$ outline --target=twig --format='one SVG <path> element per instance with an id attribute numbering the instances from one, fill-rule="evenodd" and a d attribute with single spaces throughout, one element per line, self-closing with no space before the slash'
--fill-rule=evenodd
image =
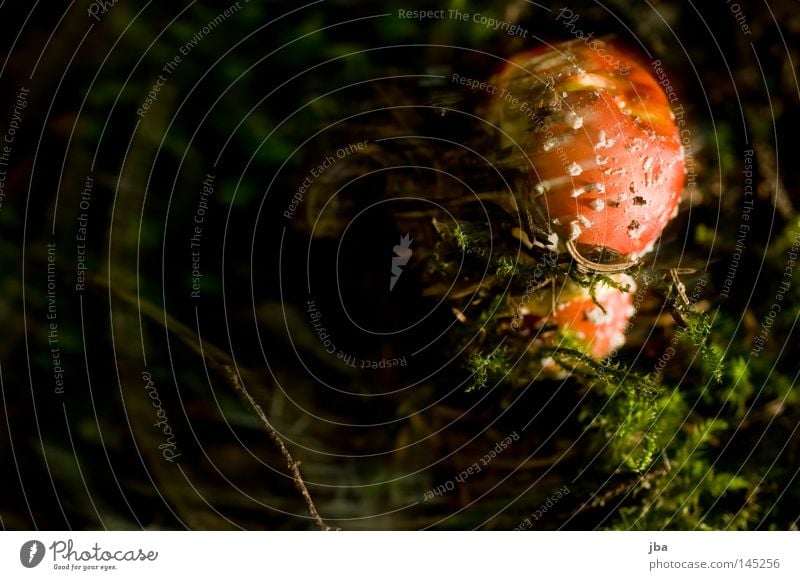
<path id="1" fill-rule="evenodd" d="M 670 268 L 670 276 L 675 289 L 682 301 L 685 306 L 690 306 L 691 303 L 686 293 L 686 287 L 680 279 L 678 274 L 680 273 L 678 268 Z"/>
<path id="2" fill-rule="evenodd" d="M 262 408 L 252 396 L 241 381 L 234 368 L 230 366 L 223 366 L 226 378 L 243 397 L 258 415 L 268 434 L 283 456 L 291 473 L 295 486 L 304 498 L 308 510 L 318 527 L 326 532 L 336 529 L 327 525 L 320 515 L 312 499 L 299 470 L 299 463 L 292 456 L 288 450 L 283 439 L 272 426 Z"/>
<path id="3" fill-rule="evenodd" d="M 565 245 L 567 250 L 578 265 L 578 267 L 589 273 L 595 273 L 597 272 L 610 274 L 624 272 L 632 269 L 640 264 L 640 260 L 631 260 L 619 263 L 609 264 L 601 263 L 590 260 L 581 254 L 573 240 L 566 240 Z"/>
<path id="4" fill-rule="evenodd" d="M 209 343 L 200 344 L 194 331 L 155 305 L 140 297 L 135 296 L 123 290 L 111 287 L 112 294 L 136 308 L 148 318 L 167 329 L 176 336 L 189 348 L 208 362 L 209 366 L 226 379 L 254 410 L 265 427 L 268 435 L 285 459 L 295 485 L 303 497 L 309 513 L 319 528 L 325 531 L 337 529 L 327 525 L 321 517 L 312 499 L 299 470 L 299 462 L 295 461 L 286 446 L 283 439 L 271 425 L 263 410 L 246 388 L 240 378 L 230 354 Z M 109 288 L 107 281 L 101 277 L 92 277 L 91 281 L 98 285 Z"/>
<path id="5" fill-rule="evenodd" d="M 595 494 L 593 498 L 584 502 L 574 511 L 573 516 L 590 509 L 604 506 L 611 500 L 623 495 L 627 496 L 639 487 L 646 489 L 650 487 L 652 480 L 667 474 L 670 470 L 671 466 L 665 457 L 665 466 L 652 470 L 640 475 L 637 479 L 632 482 L 623 482 L 608 490 L 601 494 Z"/>

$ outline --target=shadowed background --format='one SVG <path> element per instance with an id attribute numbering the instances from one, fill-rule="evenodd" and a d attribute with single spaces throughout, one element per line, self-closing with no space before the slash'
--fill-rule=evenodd
<path id="1" fill-rule="evenodd" d="M 6 529 L 315 529 L 280 449 L 238 389 L 243 383 L 298 462 L 310 496 L 328 525 L 345 529 L 511 529 L 529 521 L 534 529 L 680 528 L 796 529 L 798 514 L 797 322 L 800 275 L 790 271 L 788 290 L 780 291 L 792 242 L 799 231 L 797 147 L 799 15 L 793 2 L 705 2 L 571 2 L 567 8 L 580 18 L 569 28 L 557 17 L 563 6 L 516 2 L 386 3 L 325 1 L 305 6 L 286 2 L 133 3 L 121 0 L 101 13 L 89 3 L 3 3 L 2 116 L 7 155 L 0 208 L 0 281 L 2 422 L 0 524 Z M 725 352 L 722 377 L 704 366 L 695 344 L 683 343 L 663 370 L 657 424 L 637 410 L 637 398 L 597 387 L 593 377 L 533 381 L 490 368 L 483 388 L 468 391 L 476 369 L 454 353 L 453 311 L 423 293 L 422 257 L 435 264 L 426 234 L 415 231 L 414 256 L 390 293 L 391 250 L 409 230 L 378 204 L 340 236 L 321 235 L 338 224 L 321 222 L 312 239 L 314 189 L 286 218 L 293 197 L 314 168 L 331 155 L 330 180 L 384 166 L 447 159 L 449 149 L 408 141 L 375 146 L 376 139 L 421 133 L 468 144 L 477 130 L 436 107 L 473 110 L 482 96 L 420 76 L 488 78 L 502 58 L 542 41 L 570 40 L 575 29 L 622 41 L 649 62 L 660 58 L 688 118 L 695 186 L 688 190 L 681 213 L 664 234 L 659 261 L 698 269 L 684 280 L 690 293 L 701 279 L 698 307 L 715 315 L 704 340 Z M 662 308 L 665 296 L 647 292 L 620 363 L 642 375 L 652 371 L 674 335 L 674 324 Z M 381 190 L 434 199 L 434 176 L 373 173 L 354 184 L 357 199 L 379 199 Z M 452 9 L 518 25 L 527 35 L 512 35 L 471 20 L 398 18 L 398 9 Z M 412 363 L 367 370 L 341 363 L 318 332 L 322 325 L 340 350 L 359 360 L 396 361 L 427 344 Z M 752 171 L 755 205 L 743 231 L 745 171 Z M 652 446 L 646 466 L 624 462 L 645 441 Z M 400 331 L 422 311 L 431 315 L 410 331 Z M 760 356 L 753 356 L 754 339 L 768 329 Z M 463 177 L 474 186 L 485 175 L 464 170 Z M 445 186 L 456 199 L 462 187 L 453 180 Z M 352 321 L 387 333 L 365 334 Z M 782 309 L 768 316 L 779 293 Z M 386 109 L 340 123 L 369 109 Z M 725 286 L 734 258 L 736 277 Z"/>

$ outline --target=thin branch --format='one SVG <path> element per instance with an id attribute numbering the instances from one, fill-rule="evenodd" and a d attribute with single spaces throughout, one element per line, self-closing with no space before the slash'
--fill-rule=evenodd
<path id="1" fill-rule="evenodd" d="M 595 273 L 597 272 L 609 274 L 625 272 L 630 270 L 641 264 L 641 260 L 631 260 L 623 262 L 610 264 L 596 262 L 589 259 L 581 254 L 573 240 L 567 240 L 565 243 L 566 249 L 581 269 L 589 273 Z"/>
<path id="2" fill-rule="evenodd" d="M 295 486 L 302 495 L 309 513 L 319 528 L 325 531 L 337 529 L 327 525 L 321 517 L 312 499 L 299 470 L 300 463 L 295 460 L 288 450 L 283 439 L 271 425 L 265 413 L 243 384 L 230 354 L 219 348 L 205 341 L 201 344 L 196 333 L 190 328 L 150 302 L 117 288 L 110 288 L 114 295 L 135 308 L 146 317 L 167 329 L 190 349 L 206 361 L 212 369 L 226 379 L 258 415 L 266 430 L 268 435 L 280 452 L 286 462 Z M 106 280 L 100 277 L 92 277 L 91 281 L 103 287 L 108 287 Z"/>
<path id="3" fill-rule="evenodd" d="M 270 423 L 264 411 L 242 383 L 234 368 L 230 366 L 224 366 L 225 376 L 228 380 L 253 409 L 259 417 L 269 436 L 281 453 L 287 463 L 288 468 L 292 476 L 295 486 L 304 498 L 308 510 L 318 527 L 326 532 L 336 529 L 327 525 L 320 515 L 312 499 L 299 470 L 300 463 L 295 460 L 288 450 L 283 439 Z"/>
<path id="4" fill-rule="evenodd" d="M 669 473 L 671 467 L 665 457 L 665 466 L 651 470 L 638 476 L 633 482 L 629 481 L 623 482 L 607 490 L 600 494 L 596 494 L 591 498 L 585 501 L 573 512 L 572 517 L 587 510 L 605 506 L 610 501 L 622 495 L 626 498 L 638 488 L 646 489 L 651 485 L 653 480 Z"/>

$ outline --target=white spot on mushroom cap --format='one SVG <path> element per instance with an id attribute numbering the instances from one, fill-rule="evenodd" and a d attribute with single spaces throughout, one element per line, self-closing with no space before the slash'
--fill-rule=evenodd
<path id="1" fill-rule="evenodd" d="M 572 162 L 567 168 L 567 170 L 568 174 L 572 176 L 576 176 L 580 175 L 583 171 L 583 170 L 580 165 L 574 162 Z"/>
<path id="2" fill-rule="evenodd" d="M 548 152 L 550 151 L 557 146 L 559 142 L 558 138 L 554 137 L 548 139 L 542 144 L 543 151 Z"/>
<path id="3" fill-rule="evenodd" d="M 597 182 L 593 182 L 586 185 L 585 188 L 588 191 L 596 191 L 600 193 L 604 193 L 605 191 L 605 184 Z"/>
<path id="4" fill-rule="evenodd" d="M 578 214 L 577 219 L 584 227 L 588 228 L 592 226 L 592 222 L 587 218 L 584 215 Z"/>
<path id="5" fill-rule="evenodd" d="M 534 190 L 537 196 L 541 195 L 550 190 L 551 186 L 550 182 L 546 180 L 541 181 L 534 186 Z"/>
<path id="6" fill-rule="evenodd" d="M 608 317 L 608 313 L 603 312 L 602 308 L 596 306 L 585 313 L 585 315 L 587 320 L 592 323 L 598 325 L 602 324 L 607 321 Z"/>
<path id="7" fill-rule="evenodd" d="M 570 221 L 570 240 L 574 240 L 578 238 L 582 234 L 582 230 L 580 224 L 577 220 Z"/>
<path id="8" fill-rule="evenodd" d="M 583 125 L 583 118 L 572 111 L 569 111 L 565 116 L 565 123 L 573 129 L 580 129 Z"/>
<path id="9" fill-rule="evenodd" d="M 590 206 L 596 211 L 598 212 L 602 211 L 605 207 L 605 201 L 604 201 L 600 199 L 595 199 L 590 202 Z"/>
<path id="10" fill-rule="evenodd" d="M 605 148 L 609 148 L 613 146 L 616 140 L 611 139 L 607 139 L 605 131 L 601 130 L 598 134 L 598 141 L 594 147 L 595 150 Z"/>

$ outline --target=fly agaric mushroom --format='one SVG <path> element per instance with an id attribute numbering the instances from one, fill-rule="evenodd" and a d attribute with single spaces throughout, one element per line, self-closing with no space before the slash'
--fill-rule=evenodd
<path id="1" fill-rule="evenodd" d="M 597 284 L 596 303 L 592 298 L 588 290 L 570 281 L 565 284 L 556 297 L 555 307 L 550 292 L 544 292 L 528 303 L 522 322 L 522 327 L 538 333 L 534 339 L 534 346 L 546 345 L 556 346 L 563 335 L 572 337 L 584 345 L 588 353 L 597 359 L 602 359 L 623 345 L 628 322 L 634 313 L 633 300 L 636 287 L 634 280 L 629 276 L 622 274 L 613 278 L 621 287 L 628 286 L 627 293 L 603 282 Z M 545 367 L 552 366 L 542 361 Z"/>
<path id="2" fill-rule="evenodd" d="M 527 155 L 532 186 L 529 192 L 522 193 L 522 206 L 544 216 L 549 221 L 548 228 L 558 233 L 571 252 L 586 255 L 592 250 L 611 249 L 621 258 L 634 260 L 650 251 L 670 219 L 676 215 L 685 173 L 684 155 L 674 117 L 665 94 L 646 68 L 615 47 L 600 41 L 574 41 L 550 47 L 537 48 L 514 57 L 490 82 L 495 86 L 494 96 L 484 112 L 486 118 L 496 124 Z"/>

